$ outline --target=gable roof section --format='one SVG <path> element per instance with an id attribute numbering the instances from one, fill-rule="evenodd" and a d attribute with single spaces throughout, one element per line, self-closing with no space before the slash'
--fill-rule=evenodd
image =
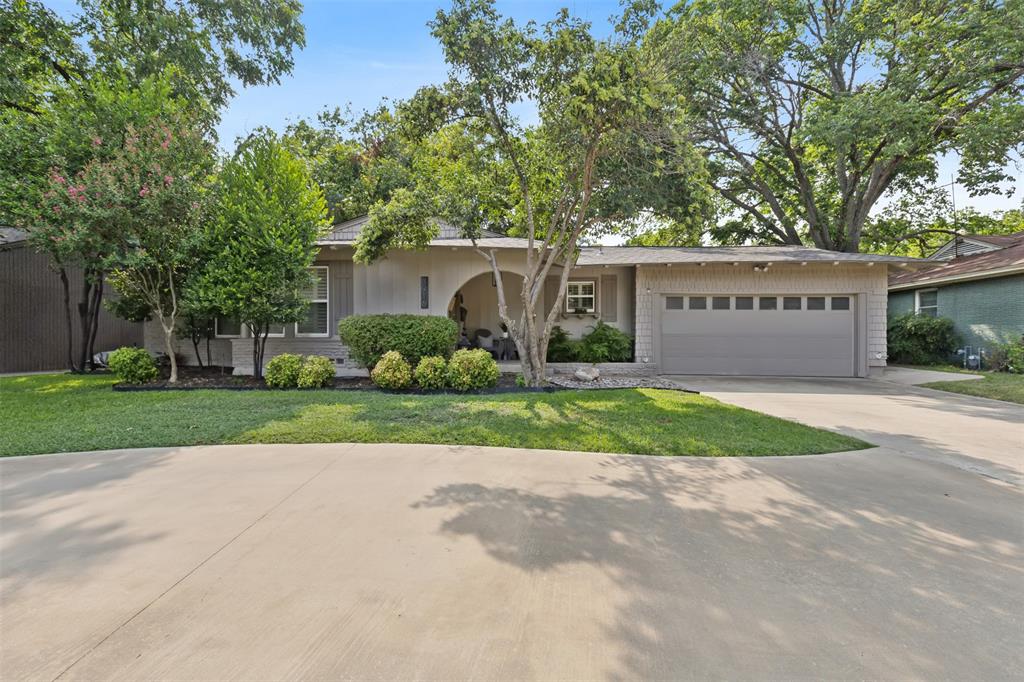
<path id="1" fill-rule="evenodd" d="M 959 257 L 929 268 L 913 272 L 894 273 L 889 279 L 889 290 L 896 290 L 918 288 L 922 286 L 1003 276 L 1024 272 L 1024 234 L 1016 237 L 1017 241 L 1014 245 L 988 252 Z"/>
<path id="2" fill-rule="evenodd" d="M 369 220 L 369 216 L 362 216 L 357 218 L 334 225 L 328 235 L 318 242 L 324 244 L 353 244 Z M 439 222 L 440 234 L 431 242 L 454 240 L 462 240 L 469 243 L 469 239 L 465 241 L 457 228 L 444 222 Z M 508 239 L 499 233 L 483 229 L 481 237 L 487 239 Z"/>
<path id="3" fill-rule="evenodd" d="M 952 258 L 993 251 L 1011 246 L 1024 240 L 1024 231 L 1006 235 L 977 235 L 973 234 L 958 236 L 948 241 L 929 256 L 927 260 L 948 260 Z"/>

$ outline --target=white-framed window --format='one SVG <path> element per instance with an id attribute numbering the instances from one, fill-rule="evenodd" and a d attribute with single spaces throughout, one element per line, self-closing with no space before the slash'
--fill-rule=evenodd
<path id="1" fill-rule="evenodd" d="M 283 338 L 285 335 L 285 324 L 274 325 L 276 324 L 270 324 L 268 331 L 268 338 Z"/>
<path id="2" fill-rule="evenodd" d="M 297 337 L 330 337 L 329 320 L 329 271 L 328 266 L 314 266 L 309 269 L 314 277 L 312 286 L 305 291 L 304 295 L 309 302 L 305 319 L 295 324 L 295 333 Z"/>
<path id="3" fill-rule="evenodd" d="M 915 310 L 917 314 L 933 317 L 937 317 L 937 289 L 928 289 L 926 290 L 918 290 L 916 293 L 916 299 Z"/>
<path id="4" fill-rule="evenodd" d="M 243 327 L 239 320 L 222 316 L 215 317 L 214 326 L 215 338 L 240 338 L 242 335 Z"/>
<path id="5" fill-rule="evenodd" d="M 566 311 L 570 313 L 579 312 L 592 313 L 596 311 L 596 285 L 595 281 L 571 281 L 567 283 L 566 299 Z"/>

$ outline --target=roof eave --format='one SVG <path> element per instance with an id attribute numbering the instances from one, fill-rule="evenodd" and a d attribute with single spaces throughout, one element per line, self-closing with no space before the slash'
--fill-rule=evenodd
<path id="1" fill-rule="evenodd" d="M 1015 274 L 1024 273 L 1024 264 L 1017 264 L 1012 266 L 974 272 L 920 279 L 905 283 L 889 284 L 888 291 L 898 291 L 942 284 L 996 278 Z"/>

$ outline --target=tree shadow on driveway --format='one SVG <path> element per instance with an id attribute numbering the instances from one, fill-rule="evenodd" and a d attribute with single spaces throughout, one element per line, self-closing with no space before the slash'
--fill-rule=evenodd
<path id="1" fill-rule="evenodd" d="M 616 657 L 606 676 L 619 679 L 680 678 L 934 677 L 1001 678 L 1024 665 L 1017 614 L 1022 611 L 1020 493 L 940 468 L 928 469 L 880 451 L 805 458 L 780 458 L 719 461 L 608 457 L 602 474 L 565 492 L 546 494 L 516 486 L 461 484 L 441 486 L 413 506 L 448 511 L 439 531 L 444 535 L 474 538 L 493 559 L 572 588 L 570 566 L 586 564 L 602 572 L 613 585 L 614 618 L 603 626 L 602 637 Z M 581 618 L 587 618 L 587 595 L 578 595 Z"/>

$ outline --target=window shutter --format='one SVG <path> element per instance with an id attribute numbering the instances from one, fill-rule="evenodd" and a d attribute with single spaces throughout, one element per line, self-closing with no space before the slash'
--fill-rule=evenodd
<path id="1" fill-rule="evenodd" d="M 559 278 L 548 276 L 545 281 L 545 308 L 542 315 L 540 316 L 543 320 L 550 311 L 557 297 L 558 292 Z M 563 303 L 563 310 L 564 308 L 564 301 Z"/>
<path id="2" fill-rule="evenodd" d="M 600 306 L 601 320 L 608 322 L 613 322 L 617 321 L 617 276 L 613 275 L 602 275 L 600 282 Z"/>

